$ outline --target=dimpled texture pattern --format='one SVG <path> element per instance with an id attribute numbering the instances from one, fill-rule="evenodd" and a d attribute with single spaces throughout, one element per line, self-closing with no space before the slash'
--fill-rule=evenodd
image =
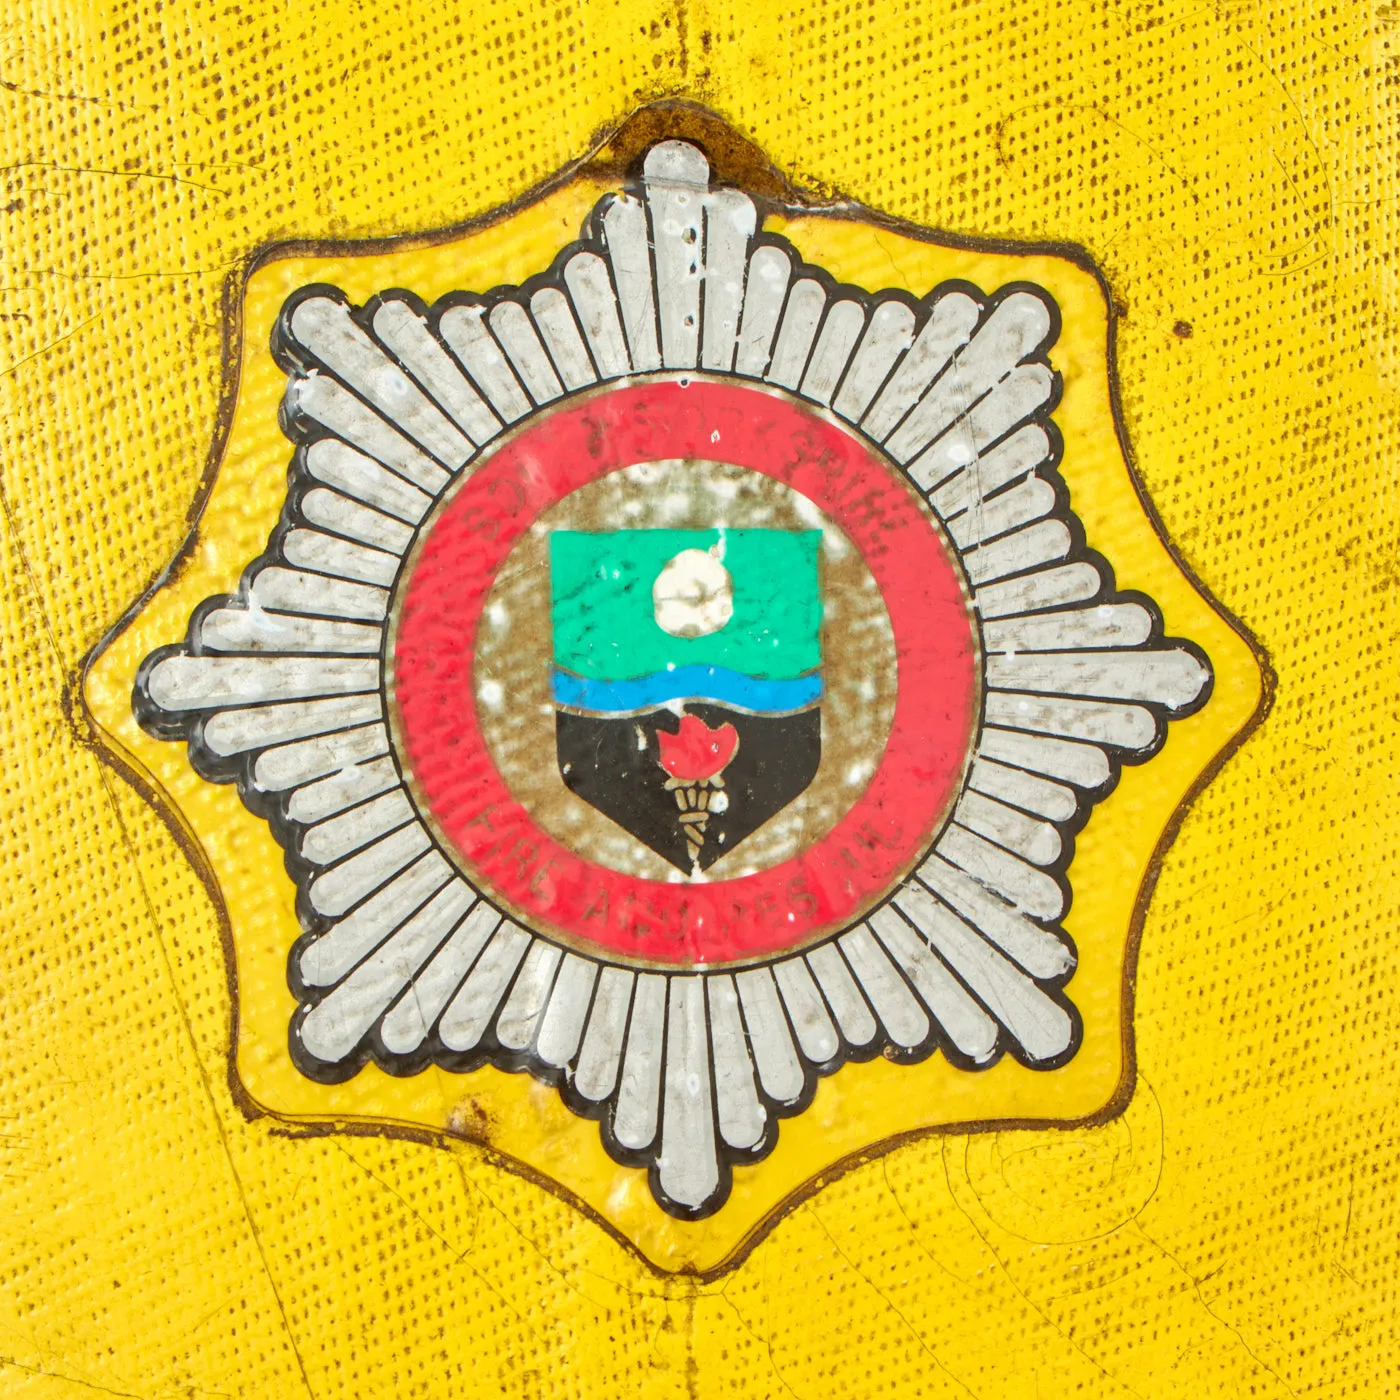
<path id="1" fill-rule="evenodd" d="M 1296 0 L 881 0 L 574 5 L 13 0 L 0 17 L 0 607 L 5 801 L 0 969 L 0 1393 L 17 1396 L 778 1397 L 1383 1397 L 1397 1390 L 1396 989 L 1397 702 L 1396 319 L 1396 6 Z M 1104 267 L 1122 314 L 1119 343 L 1125 417 L 1146 488 L 1189 565 L 1258 636 L 1278 673 L 1273 713 L 1194 805 L 1165 861 L 1144 929 L 1135 990 L 1139 1091 L 1124 1116 L 1095 1130 L 926 1137 L 852 1171 L 786 1215 L 735 1270 L 708 1282 L 658 1276 L 581 1213 L 481 1153 L 356 1135 L 297 1141 L 242 1113 L 226 1079 L 229 994 L 217 907 L 167 827 L 94 753 L 72 695 L 81 660 L 173 554 L 185 532 L 219 407 L 224 283 L 241 258 L 277 238 L 384 235 L 451 224 L 519 196 L 641 103 L 667 95 L 697 99 L 727 116 L 803 186 L 957 233 L 1078 242 Z"/>

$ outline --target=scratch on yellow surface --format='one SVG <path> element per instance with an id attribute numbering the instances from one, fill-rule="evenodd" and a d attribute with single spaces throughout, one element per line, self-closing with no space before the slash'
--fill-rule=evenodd
<path id="1" fill-rule="evenodd" d="M 1396 885 L 1386 861 L 1397 842 L 1396 336 L 1395 25 L 1387 7 L 1008 0 L 895 4 L 590 3 L 585 5 L 15 2 L 0 17 L 0 490 L 0 618 L 6 806 L 0 989 L 0 1394 L 718 1397 L 1386 1396 L 1396 1389 Z M 1183 558 L 1268 649 L 1279 678 L 1274 713 L 1194 805 L 1166 859 L 1144 926 L 1135 989 L 1139 1090 L 1123 1116 L 1097 1129 L 924 1138 L 849 1173 L 794 1210 L 732 1271 L 706 1283 L 657 1275 L 595 1223 L 475 1149 L 359 1137 L 298 1140 L 242 1113 L 225 1073 L 231 1009 L 217 906 L 166 826 L 93 755 L 70 703 L 79 662 L 179 547 L 218 415 L 226 277 L 254 248 L 282 238 L 378 237 L 453 224 L 524 193 L 640 102 L 665 94 L 698 98 L 728 117 L 801 184 L 956 233 L 1077 242 L 1102 265 L 1123 311 L 1118 355 L 1127 424 L 1143 482 Z"/>

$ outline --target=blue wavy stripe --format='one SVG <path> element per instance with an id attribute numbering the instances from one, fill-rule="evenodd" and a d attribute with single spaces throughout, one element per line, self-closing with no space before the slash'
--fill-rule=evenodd
<path id="1" fill-rule="evenodd" d="M 785 680 L 764 680 L 726 668 L 696 664 L 624 680 L 606 681 L 584 678 L 556 666 L 551 670 L 551 686 L 555 702 L 576 709 L 612 714 L 648 711 L 678 699 L 707 701 L 754 713 L 792 712 L 820 700 L 824 690 L 820 671 Z"/>

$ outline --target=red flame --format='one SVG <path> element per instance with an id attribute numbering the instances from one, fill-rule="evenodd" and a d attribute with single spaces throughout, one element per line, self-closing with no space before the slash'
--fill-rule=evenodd
<path id="1" fill-rule="evenodd" d="M 726 723 L 713 730 L 696 716 L 685 714 L 681 716 L 678 733 L 657 730 L 660 753 L 659 763 L 672 777 L 689 781 L 703 780 L 719 774 L 733 758 L 739 743 L 739 736 L 733 725 Z"/>

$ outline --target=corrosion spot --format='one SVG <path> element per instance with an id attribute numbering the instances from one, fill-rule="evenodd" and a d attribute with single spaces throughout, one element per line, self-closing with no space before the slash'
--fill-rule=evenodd
<path id="1" fill-rule="evenodd" d="M 489 1114 L 474 1094 L 465 1096 L 452 1107 L 447 1118 L 447 1131 L 453 1136 L 485 1146 L 491 1145 L 493 1125 Z"/>

